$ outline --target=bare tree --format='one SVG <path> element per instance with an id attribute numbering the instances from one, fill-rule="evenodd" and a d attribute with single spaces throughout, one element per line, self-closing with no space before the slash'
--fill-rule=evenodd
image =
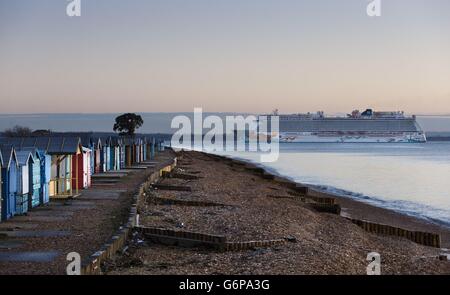
<path id="1" fill-rule="evenodd" d="M 32 133 L 32 129 L 31 129 L 28 127 L 26 127 L 17 125 L 12 128 L 11 128 L 4 130 L 4 136 L 9 137 L 23 137 L 30 136 Z"/>

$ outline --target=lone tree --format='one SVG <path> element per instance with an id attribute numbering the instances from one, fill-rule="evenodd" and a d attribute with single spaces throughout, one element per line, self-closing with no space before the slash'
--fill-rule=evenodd
<path id="1" fill-rule="evenodd" d="M 115 122 L 113 129 L 116 133 L 117 131 L 122 135 L 133 135 L 135 134 L 135 130 L 139 128 L 143 125 L 144 122 L 141 116 L 133 113 L 127 113 L 116 117 Z"/>
<path id="2" fill-rule="evenodd" d="M 32 130 L 28 127 L 26 127 L 17 125 L 12 128 L 7 129 L 3 131 L 4 136 L 9 137 L 27 137 L 32 135 Z"/>

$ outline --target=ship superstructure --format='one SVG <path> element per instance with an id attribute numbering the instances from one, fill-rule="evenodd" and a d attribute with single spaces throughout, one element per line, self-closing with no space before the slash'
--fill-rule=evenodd
<path id="1" fill-rule="evenodd" d="M 345 117 L 327 117 L 323 112 L 300 114 L 283 115 L 273 114 L 279 116 L 279 138 L 280 142 L 312 142 L 359 143 L 363 142 L 372 143 L 417 143 L 426 142 L 426 137 L 418 123 L 415 116 L 408 117 L 404 115 L 404 112 L 374 112 L 371 108 L 361 113 L 357 109 Z M 267 120 L 270 127 L 270 115 L 259 117 L 258 121 Z M 273 133 L 272 136 L 278 136 Z"/>

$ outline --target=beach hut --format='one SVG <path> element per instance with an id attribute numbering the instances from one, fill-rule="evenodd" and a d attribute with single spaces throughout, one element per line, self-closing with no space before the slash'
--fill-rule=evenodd
<path id="1" fill-rule="evenodd" d="M 72 171 L 72 175 L 76 177 L 72 177 L 72 186 L 77 190 L 81 189 L 85 189 L 91 186 L 91 153 L 92 155 L 91 149 L 81 146 L 80 148 L 80 152 L 73 155 L 72 158 L 72 165 L 71 163 Z"/>
<path id="2" fill-rule="evenodd" d="M 151 158 L 151 138 L 146 137 L 145 139 L 146 143 L 145 154 L 145 160 L 150 160 Z"/>
<path id="3" fill-rule="evenodd" d="M 106 138 L 102 138 L 102 152 L 101 156 L 102 168 L 102 172 L 106 172 L 110 170 L 111 165 L 110 158 L 111 157 L 110 152 L 110 138 L 108 137 L 104 137 Z"/>
<path id="4" fill-rule="evenodd" d="M 78 137 L 64 137 L 62 138 L 51 138 L 49 148 L 46 152 L 52 157 L 51 170 L 51 178 L 49 192 L 51 198 L 63 198 L 72 197 L 78 195 L 78 186 L 72 186 L 73 179 L 77 183 L 83 168 L 82 166 L 78 165 L 72 169 L 73 158 L 77 156 L 83 152 L 80 140 Z"/>
<path id="5" fill-rule="evenodd" d="M 116 171 L 121 169 L 120 163 L 121 159 L 120 160 L 121 154 L 120 156 L 121 150 L 121 143 L 120 138 L 116 137 L 111 137 L 110 140 L 110 162 L 111 170 L 115 170 Z"/>
<path id="6" fill-rule="evenodd" d="M 72 167 L 73 157 L 82 153 L 82 147 L 80 137 L 34 137 L 34 143 L 33 147 L 43 151 L 51 157 L 50 170 L 50 179 L 48 189 L 48 194 L 50 198 L 64 198 L 76 196 L 78 193 L 77 187 L 72 185 L 72 179 L 78 179 L 80 172 L 83 168 L 78 165 L 73 169 Z"/>
<path id="7" fill-rule="evenodd" d="M 90 142 L 90 151 L 91 149 L 90 158 L 90 167 L 89 172 L 90 170 L 90 176 L 92 176 L 95 172 L 95 143 L 91 137 Z"/>
<path id="8" fill-rule="evenodd" d="M 122 140 L 122 145 L 124 156 L 124 164 L 123 168 L 131 167 L 134 163 L 135 155 L 134 141 L 132 137 L 123 137 Z"/>
<path id="9" fill-rule="evenodd" d="M 120 138 L 118 137 L 114 140 L 116 140 L 116 144 L 115 151 L 116 149 L 115 165 L 116 169 L 114 170 L 120 170 L 121 168 L 121 160 L 122 154 L 121 156 L 122 150 L 122 142 Z"/>
<path id="10" fill-rule="evenodd" d="M 156 157 L 155 156 L 156 140 L 155 137 L 152 138 L 151 147 L 151 158 L 152 160 Z"/>
<path id="11" fill-rule="evenodd" d="M 133 165 L 137 163 L 137 146 L 135 137 L 130 139 L 131 147 L 132 151 L 130 152 L 132 153 L 131 158 L 131 164 Z"/>
<path id="12" fill-rule="evenodd" d="M 43 136 L 41 137 L 11 138 L 2 141 L 6 141 L 21 149 L 25 147 L 30 147 L 35 148 L 49 156 L 49 161 L 45 161 L 45 166 L 40 168 L 44 170 L 49 169 L 45 175 L 46 179 L 44 181 L 48 180 L 48 175 L 50 175 L 50 179 L 47 185 L 42 193 L 42 202 L 47 204 L 47 195 L 52 198 L 63 198 L 72 197 L 78 194 L 78 189 L 72 185 L 72 178 L 77 179 L 79 176 L 79 170 L 83 169 L 80 166 L 72 168 L 73 157 L 83 152 L 80 137 L 63 137 Z M 48 191 L 45 190 L 48 187 Z"/>
<path id="13" fill-rule="evenodd" d="M 132 166 L 133 162 L 133 145 L 128 144 L 125 148 L 126 159 L 125 163 L 125 167 L 129 167 Z"/>
<path id="14" fill-rule="evenodd" d="M 92 153 L 94 154 L 94 168 L 93 173 L 101 173 L 102 171 L 102 146 L 101 139 L 99 138 L 94 138 L 92 139 L 93 145 L 93 149 Z"/>
<path id="15" fill-rule="evenodd" d="M 18 165 L 17 176 L 17 182 L 16 205 L 16 215 L 22 215 L 28 213 L 30 194 L 30 180 L 33 181 L 33 165 L 35 162 L 33 155 L 30 150 L 16 150 L 17 161 Z M 37 172 L 39 173 L 39 168 Z"/>
<path id="16" fill-rule="evenodd" d="M 49 193 L 49 187 L 51 179 L 51 156 L 39 150 L 38 151 L 41 156 L 41 161 L 40 165 L 41 169 L 41 186 L 40 197 L 40 201 L 41 205 L 48 204 L 50 200 Z"/>
<path id="17" fill-rule="evenodd" d="M 106 140 L 108 140 L 109 152 L 109 170 L 117 170 L 116 163 L 117 154 L 116 150 L 117 146 L 117 142 L 115 138 L 114 137 L 110 137 Z"/>
<path id="18" fill-rule="evenodd" d="M 34 162 L 33 167 L 33 180 L 30 184 L 30 190 L 32 194 L 29 205 L 32 208 L 42 205 L 48 204 L 50 200 L 49 192 L 49 188 L 51 179 L 51 169 L 52 157 L 44 151 L 34 147 L 25 147 L 24 150 L 28 149 L 33 152 L 35 164 Z"/>
<path id="19" fill-rule="evenodd" d="M 30 195 L 28 199 L 28 209 L 33 208 L 39 205 L 49 203 L 48 191 L 48 187 L 50 179 L 50 169 L 51 157 L 44 152 L 35 148 L 37 140 L 37 137 L 26 137 L 24 138 L 4 138 L 0 139 L 0 142 L 4 144 L 11 144 L 16 150 L 18 149 L 31 152 L 33 156 L 34 161 L 32 165 L 32 174 L 29 181 L 30 188 L 29 189 Z M 46 143 L 43 147 L 47 148 Z"/>
<path id="20" fill-rule="evenodd" d="M 79 132 L 81 133 L 73 133 L 73 135 L 80 137 L 81 143 L 82 146 L 84 150 L 89 150 L 84 156 L 89 158 L 82 161 L 87 162 L 83 164 L 89 166 L 84 169 L 84 173 L 88 173 L 88 175 L 84 175 L 83 177 L 84 179 L 84 183 L 87 183 L 87 186 L 90 186 L 90 179 L 95 170 L 95 144 L 96 140 L 94 139 L 93 134 L 92 132 L 85 133 Z"/>
<path id="21" fill-rule="evenodd" d="M 49 201 L 49 186 L 51 174 L 51 156 L 46 153 L 49 143 L 49 139 L 44 137 L 45 138 L 37 137 L 26 137 L 22 138 L 10 138 L 9 143 L 23 150 L 28 150 L 32 152 L 34 156 L 35 163 L 33 167 L 37 169 L 36 161 L 40 166 L 40 173 L 39 177 L 37 172 L 33 174 L 33 189 L 30 188 L 30 192 L 33 191 L 34 198 L 31 199 L 32 204 L 29 203 L 29 207 L 35 207 L 37 204 L 35 197 L 37 190 L 39 190 L 39 204 L 47 204 Z M 38 180 L 40 180 L 40 185 L 38 184 Z"/>
<path id="22" fill-rule="evenodd" d="M 143 155 L 144 141 L 142 137 L 140 137 L 137 139 L 139 148 L 138 155 L 138 161 L 141 162 L 143 161 Z"/>
<path id="23" fill-rule="evenodd" d="M 112 137 L 110 137 L 108 138 L 109 154 L 109 170 L 114 170 L 115 158 L 115 150 L 114 143 Z"/>
<path id="24" fill-rule="evenodd" d="M 143 152 L 142 161 L 146 161 L 147 159 L 147 151 L 148 141 L 147 137 L 143 136 L 145 137 L 142 137 L 143 147 Z"/>
<path id="25" fill-rule="evenodd" d="M 137 152 L 137 162 L 139 163 L 143 161 L 143 150 L 144 146 L 143 139 L 141 138 L 137 138 L 137 147 L 138 145 Z"/>
<path id="26" fill-rule="evenodd" d="M 82 169 L 87 172 L 91 175 L 95 173 L 96 169 L 96 164 L 97 158 L 100 164 L 100 155 L 96 157 L 97 150 L 100 143 L 99 138 L 95 136 L 94 132 L 62 132 L 58 133 L 53 133 L 52 136 L 55 137 L 79 137 L 84 151 L 89 150 L 84 156 L 91 159 L 84 159 L 85 164 L 83 165 L 89 164 L 88 169 Z M 89 183 L 89 178 L 86 176 L 84 176 L 84 183 Z"/>
<path id="27" fill-rule="evenodd" d="M 141 151 L 142 156 L 141 157 L 142 161 L 146 161 L 147 159 L 147 139 L 148 138 L 144 137 L 142 139 L 142 153 Z"/>
<path id="28" fill-rule="evenodd" d="M 158 151 L 161 152 L 165 150 L 164 143 L 165 142 L 161 139 L 158 139 Z"/>
<path id="29" fill-rule="evenodd" d="M 49 194 L 48 189 L 50 181 L 50 175 L 51 157 L 43 152 L 33 147 L 23 147 L 22 150 L 31 152 L 35 161 L 32 165 L 32 174 L 30 177 L 30 191 L 29 204 L 28 202 L 29 209 L 34 208 L 40 205 L 47 204 L 49 201 Z"/>
<path id="30" fill-rule="evenodd" d="M 126 154 L 125 149 L 125 145 L 123 140 L 121 137 L 120 142 L 120 160 L 119 166 L 120 164 L 120 169 L 125 169 L 126 165 L 125 164 Z"/>
<path id="31" fill-rule="evenodd" d="M 2 178 L 1 219 L 5 220 L 9 219 L 15 215 L 16 207 L 17 179 L 17 174 L 18 170 L 16 153 L 12 145 L 1 145 L 0 148 L 2 156 L 3 164 L 1 170 Z"/>
<path id="32" fill-rule="evenodd" d="M 133 140 L 133 158 L 132 160 L 133 164 L 139 163 L 139 144 L 137 139 L 135 137 Z"/>
<path id="33" fill-rule="evenodd" d="M 22 150 L 27 151 L 27 150 L 31 152 L 33 157 L 33 162 L 30 168 L 31 174 L 30 172 L 29 189 L 29 193 L 30 191 L 28 202 L 28 209 L 34 208 L 42 204 L 41 202 L 42 178 L 43 177 L 41 169 L 41 162 L 45 162 L 45 159 L 42 159 L 42 155 L 34 148 L 25 148 Z"/>

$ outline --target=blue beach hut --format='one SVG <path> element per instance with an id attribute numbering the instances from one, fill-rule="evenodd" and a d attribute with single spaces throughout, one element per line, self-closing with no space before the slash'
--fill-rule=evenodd
<path id="1" fill-rule="evenodd" d="M 40 155 L 40 159 L 41 159 L 40 163 L 41 179 L 40 177 L 41 182 L 40 197 L 40 203 L 41 205 L 48 204 L 50 200 L 49 191 L 49 187 L 51 179 L 51 156 L 48 154 L 40 150 L 37 150 Z"/>
<path id="2" fill-rule="evenodd" d="M 30 196 L 28 205 L 30 209 L 42 204 L 47 204 L 49 201 L 49 188 L 51 173 L 51 156 L 45 152 L 49 146 L 49 139 L 44 137 L 25 137 L 23 138 L 2 138 L 0 141 L 3 143 L 11 144 L 17 149 L 29 151 L 33 154 L 34 159 L 32 175 L 32 180 L 30 177 Z"/>
<path id="3" fill-rule="evenodd" d="M 11 218 L 15 215 L 16 209 L 16 202 L 15 202 L 17 190 L 17 174 L 18 170 L 16 153 L 12 145 L 2 145 L 0 148 L 3 160 L 3 164 L 1 169 L 2 179 L 2 190 L 1 213 L 1 219 L 6 220 Z"/>
<path id="4" fill-rule="evenodd" d="M 33 164 L 35 163 L 34 158 L 30 150 L 16 150 L 17 161 L 18 165 L 17 176 L 17 183 L 16 206 L 16 215 L 22 215 L 28 213 L 30 194 L 31 194 L 30 187 L 30 181 L 33 182 Z M 37 172 L 39 173 L 39 168 Z"/>
<path id="5" fill-rule="evenodd" d="M 115 162 L 116 156 L 115 145 L 116 147 L 115 141 L 111 136 L 109 139 L 108 137 L 109 155 L 109 170 L 116 170 L 115 167 Z"/>
<path id="6" fill-rule="evenodd" d="M 42 152 L 35 148 L 29 147 L 21 149 L 24 151 L 29 151 L 32 153 L 34 161 L 30 168 L 31 172 L 29 184 L 29 190 L 30 192 L 28 205 L 29 209 L 34 208 L 40 205 L 45 204 L 49 202 L 48 192 L 48 188 L 50 180 L 50 175 L 51 157 Z"/>
<path id="7" fill-rule="evenodd" d="M 142 156 L 142 160 L 145 161 L 147 160 L 147 150 L 148 142 L 146 137 L 143 137 L 142 142 L 143 140 Z"/>

